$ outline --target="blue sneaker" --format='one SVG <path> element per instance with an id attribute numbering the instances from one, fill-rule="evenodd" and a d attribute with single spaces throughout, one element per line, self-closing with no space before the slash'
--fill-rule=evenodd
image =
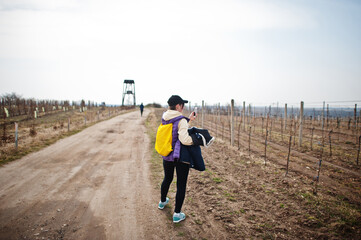
<path id="1" fill-rule="evenodd" d="M 167 205 L 169 201 L 169 199 L 170 198 L 166 197 L 166 201 L 165 202 L 161 202 L 160 200 L 158 207 L 158 208 L 162 210 L 163 208 L 164 210 L 165 205 Z"/>
<path id="2" fill-rule="evenodd" d="M 180 212 L 181 213 L 174 213 L 173 216 L 173 223 L 178 223 L 184 220 L 185 220 L 186 217 L 184 213 Z"/>

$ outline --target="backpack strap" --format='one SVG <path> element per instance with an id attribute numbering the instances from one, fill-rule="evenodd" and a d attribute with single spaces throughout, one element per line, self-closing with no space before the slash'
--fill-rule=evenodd
<path id="1" fill-rule="evenodd" d="M 163 125 L 171 123 L 175 124 L 173 123 L 178 122 L 179 122 L 179 121 L 184 118 L 188 121 L 187 122 L 191 119 L 186 118 L 188 117 L 183 116 L 179 116 L 174 118 L 173 118 L 169 120 L 167 120 L 167 121 L 162 118 L 162 123 Z"/>

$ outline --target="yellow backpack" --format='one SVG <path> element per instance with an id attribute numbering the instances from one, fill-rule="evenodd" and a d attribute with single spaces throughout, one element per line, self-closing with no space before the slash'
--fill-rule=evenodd
<path id="1" fill-rule="evenodd" d="M 158 153 L 163 156 L 167 156 L 173 151 L 172 144 L 172 135 L 173 123 L 165 124 L 162 123 L 158 128 L 156 136 L 155 148 Z"/>
<path id="2" fill-rule="evenodd" d="M 162 123 L 159 125 L 156 136 L 155 146 L 155 150 L 161 155 L 165 157 L 166 157 L 174 150 L 172 146 L 173 137 L 173 125 L 176 124 L 178 130 L 178 126 L 179 121 L 183 118 L 186 118 L 183 116 L 179 116 L 174 118 L 167 121 L 163 120 L 162 118 Z"/>

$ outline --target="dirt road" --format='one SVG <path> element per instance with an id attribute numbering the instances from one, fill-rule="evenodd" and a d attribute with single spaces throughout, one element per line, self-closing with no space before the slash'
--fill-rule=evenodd
<path id="1" fill-rule="evenodd" d="M 149 141 L 144 124 L 148 112 L 147 109 L 141 119 L 139 111 L 124 114 L 92 126 L 77 134 L 57 142 L 49 147 L 6 165 L 0 169 L 0 239 L 152 239 L 161 239 L 168 236 L 167 228 L 153 219 L 159 215 L 159 211 L 156 207 L 158 201 L 158 197 L 151 185 L 149 178 Z"/>

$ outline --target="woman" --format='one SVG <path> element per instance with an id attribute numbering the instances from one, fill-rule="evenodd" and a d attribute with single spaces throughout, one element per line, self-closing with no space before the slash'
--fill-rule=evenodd
<path id="1" fill-rule="evenodd" d="M 176 195 L 175 208 L 173 216 L 173 222 L 177 223 L 185 219 L 185 214 L 181 211 L 182 205 L 184 201 L 187 181 L 189 170 L 190 165 L 187 163 L 179 161 L 179 158 L 174 157 L 173 153 L 176 151 L 174 144 L 173 145 L 174 151 L 168 156 L 163 158 L 164 178 L 161 187 L 161 199 L 158 205 L 158 209 L 164 209 L 165 205 L 170 201 L 167 195 L 171 182 L 172 184 L 174 173 L 174 169 L 176 169 L 177 179 L 177 191 Z M 170 121 L 175 120 L 174 124 L 178 124 L 178 131 L 173 134 L 173 143 L 179 140 L 181 144 L 186 145 L 193 145 L 192 139 L 188 133 L 188 121 L 193 121 L 196 117 L 192 111 L 188 119 L 182 116 L 182 113 L 184 108 L 184 104 L 189 102 L 187 100 L 183 100 L 180 96 L 176 95 L 172 95 L 168 101 L 169 109 L 163 114 L 162 119 L 166 121 Z"/>

